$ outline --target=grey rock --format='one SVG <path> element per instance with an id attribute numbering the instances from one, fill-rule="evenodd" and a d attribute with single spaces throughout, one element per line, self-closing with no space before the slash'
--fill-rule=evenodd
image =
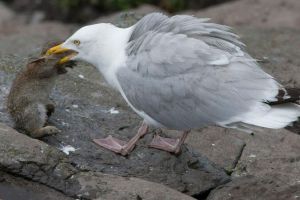
<path id="1" fill-rule="evenodd" d="M 13 56 L 17 58 L 6 58 L 12 60 L 18 60 L 19 65 L 9 67 L 16 67 L 17 70 L 20 70 L 20 67 L 23 66 L 28 59 L 28 56 L 35 57 L 38 55 L 45 43 L 52 41 L 63 41 L 67 37 L 73 33 L 78 27 L 64 24 L 56 22 L 47 22 L 40 24 L 20 24 L 14 25 L 15 21 L 12 21 L 13 25 L 4 27 L 6 29 L 0 29 L 0 51 L 1 57 Z"/>
<path id="2" fill-rule="evenodd" d="M 0 2 L 0 29 L 1 27 L 4 23 L 8 23 L 15 15 L 13 11 L 8 8 L 3 2 Z"/>
<path id="3" fill-rule="evenodd" d="M 192 198 L 179 192 L 157 183 L 153 183 L 135 178 L 127 178 L 114 175 L 106 175 L 102 173 L 88 172 L 80 172 L 74 168 L 63 153 L 56 149 L 38 140 L 30 138 L 0 123 L 0 169 L 44 184 L 62 192 L 70 196 L 88 199 L 138 199 L 138 197 L 151 200 L 160 199 L 184 199 L 188 200 Z M 0 183 L 0 191 L 7 189 L 11 191 L 16 190 L 29 196 L 34 194 L 28 193 L 23 189 L 14 185 L 10 187 Z M 3 192 L 3 195 L 9 195 L 9 193 Z M 33 199 L 37 198 L 40 195 L 35 195 Z M 2 182 L 6 180 L 5 176 Z"/>
<path id="4" fill-rule="evenodd" d="M 263 129 L 263 131 L 254 133 L 254 136 L 249 135 L 241 134 L 235 131 L 231 131 L 231 134 L 233 134 L 246 142 L 246 146 L 235 170 L 233 174 L 236 177 L 248 175 L 252 175 L 258 177 L 274 177 L 274 179 L 279 180 L 283 183 L 290 185 L 300 184 L 300 136 L 289 131 L 285 130 L 271 130 Z"/>
<path id="5" fill-rule="evenodd" d="M 245 142 L 233 135 L 228 133 L 226 129 L 217 127 L 209 127 L 202 130 L 196 131 L 192 131 L 187 140 L 187 144 L 188 144 L 196 151 L 207 157 L 216 164 L 224 169 L 229 173 L 231 173 L 235 167 L 242 153 L 244 146 L 245 146 Z"/>
<path id="6" fill-rule="evenodd" d="M 263 178 L 258 178 L 251 176 L 245 176 L 247 177 L 238 178 L 229 183 L 224 185 L 217 188 L 208 196 L 207 200 L 234 200 L 238 199 L 249 200 L 296 200 L 300 198 L 300 184 L 296 185 L 289 185 L 275 179 L 275 177 Z"/>
<path id="7" fill-rule="evenodd" d="M 299 29 L 300 25 L 300 2 L 297 0 L 240 0 L 226 3 L 221 5 L 213 6 L 203 10 L 197 11 L 184 11 L 185 14 L 192 14 L 198 17 L 210 18 L 214 21 L 220 23 L 232 26 L 238 26 L 268 28 L 286 28 Z"/>
<path id="8" fill-rule="evenodd" d="M 188 136 L 185 142 L 188 145 L 193 148 L 193 150 L 208 158 L 213 162 L 224 169 L 228 174 L 232 173 L 232 172 L 236 165 L 242 153 L 245 146 L 245 142 L 232 134 L 228 133 L 228 130 L 224 128 L 211 126 L 212 127 L 207 127 L 202 129 L 196 130 L 192 130 Z M 181 133 L 177 131 L 163 130 L 168 137 L 175 137 L 179 138 Z"/>
<path id="9" fill-rule="evenodd" d="M 40 11 L 36 11 L 32 14 L 30 22 L 32 24 L 36 24 L 40 23 L 44 20 L 45 20 L 46 17 L 44 12 Z"/>
<path id="10" fill-rule="evenodd" d="M 71 178 L 72 181 L 80 185 L 80 188 L 75 187 L 75 191 L 80 193 L 83 195 L 78 195 L 79 197 L 91 199 L 112 200 L 110 199 L 119 200 L 129 200 L 133 199 L 154 200 L 191 200 L 195 198 L 193 198 L 171 189 L 167 187 L 160 184 L 154 183 L 149 182 L 141 179 L 129 177 L 128 178 L 111 175 L 101 173 L 83 172 L 85 173 L 80 173 Z"/>
<path id="11" fill-rule="evenodd" d="M 68 197 L 59 192 L 55 190 L 35 182 L 33 182 L 23 179 L 19 177 L 15 177 L 11 175 L 1 172 L 0 173 L 0 177 L 1 177 L 3 181 L 0 181 L 0 199 L 7 200 L 21 200 L 19 199 L 26 200 L 72 200 L 73 198 Z"/>
<path id="12" fill-rule="evenodd" d="M 64 192 L 65 188 L 65 180 L 77 172 L 68 162 L 68 161 L 63 153 L 44 143 L 38 140 L 35 140 L 17 132 L 13 129 L 5 125 L 0 123 L 0 135 L 1 139 L 0 146 L 0 168 L 11 173 L 20 175 L 30 179 L 47 185 L 58 189 Z"/>
<path id="13" fill-rule="evenodd" d="M 145 15 L 152 12 L 163 12 L 160 8 L 150 5 L 142 5 L 137 8 L 133 9 L 130 9 L 127 11 L 115 13 L 105 16 L 101 16 L 98 18 L 90 22 L 89 24 L 102 23 L 111 23 L 116 25 L 120 27 L 127 27 L 132 25 L 138 20 Z"/>

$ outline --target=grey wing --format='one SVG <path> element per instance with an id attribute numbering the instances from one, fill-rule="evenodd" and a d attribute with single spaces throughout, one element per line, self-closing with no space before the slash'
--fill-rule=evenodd
<path id="1" fill-rule="evenodd" d="M 159 32 L 149 31 L 131 42 L 128 47 L 128 55 L 127 66 L 119 69 L 117 76 L 119 82 L 127 99 L 137 110 L 142 111 L 159 123 L 167 127 L 179 130 L 196 128 L 211 124 L 221 124 L 225 122 L 236 122 L 229 119 L 239 120 L 238 116 L 251 111 L 255 107 L 265 101 L 272 101 L 278 92 L 279 85 L 272 77 L 261 70 L 251 58 L 246 54 L 238 55 L 234 52 L 224 50 L 202 40 L 183 34 L 168 32 Z"/>
<path id="2" fill-rule="evenodd" d="M 171 32 L 175 34 L 183 34 L 189 37 L 192 37 L 204 41 L 208 44 L 228 52 L 236 54 L 240 56 L 245 45 L 239 41 L 239 36 L 231 32 L 230 33 L 231 28 L 227 26 L 213 23 L 208 23 L 209 18 L 197 18 L 187 15 L 176 15 L 170 18 L 160 13 L 151 13 L 142 18 L 135 26 L 131 36 L 128 42 L 135 40 L 141 36 L 149 31 L 164 33 Z"/>

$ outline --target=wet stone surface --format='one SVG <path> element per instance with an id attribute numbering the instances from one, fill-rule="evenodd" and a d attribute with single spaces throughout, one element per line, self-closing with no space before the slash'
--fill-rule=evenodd
<path id="1" fill-rule="evenodd" d="M 117 200 L 136 199 L 140 197 L 145 200 L 171 199 L 174 200 L 192 200 L 193 198 L 175 190 L 158 183 L 155 183 L 140 179 L 131 177 L 124 177 L 108 174 L 104 174 L 99 172 L 83 171 L 75 168 L 66 155 L 59 150 L 39 140 L 33 139 L 23 134 L 17 132 L 13 129 L 5 125 L 0 123 L 0 174 L 2 178 L 0 184 L 0 196 L 10 199 L 18 198 L 18 195 L 11 194 L 12 190 L 24 194 L 24 199 L 35 199 L 39 197 L 43 199 L 47 197 L 41 190 L 48 190 L 46 192 L 54 195 L 52 199 L 57 199 L 64 196 L 59 193 L 55 195 L 54 191 L 35 183 L 30 182 L 26 185 L 21 177 L 43 184 L 63 193 L 68 196 L 81 199 L 92 199 Z M 16 180 L 20 180 L 19 182 L 11 181 L 8 185 L 6 175 L 3 171 L 12 174 L 9 179 Z M 3 192 L 6 188 L 7 192 Z"/>

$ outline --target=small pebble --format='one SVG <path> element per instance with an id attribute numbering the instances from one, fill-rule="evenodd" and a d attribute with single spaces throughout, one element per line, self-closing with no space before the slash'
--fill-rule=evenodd
<path id="1" fill-rule="evenodd" d="M 107 111 L 108 113 L 113 114 L 119 114 L 119 111 L 114 108 L 116 107 L 112 107 L 111 109 Z"/>
<path id="2" fill-rule="evenodd" d="M 70 152 L 74 152 L 77 150 L 75 148 L 70 145 L 65 145 L 67 146 L 61 146 L 63 147 L 59 149 L 62 151 L 67 155 L 69 155 Z"/>
<path id="3" fill-rule="evenodd" d="M 79 106 L 75 104 L 71 106 L 74 108 L 78 108 Z"/>
<path id="4" fill-rule="evenodd" d="M 63 127 L 64 126 L 68 126 L 69 124 L 65 122 L 62 122 Z"/>
<path id="5" fill-rule="evenodd" d="M 82 79 L 86 78 L 81 74 L 79 74 L 78 77 Z"/>
<path id="6" fill-rule="evenodd" d="M 270 58 L 265 56 L 263 58 L 264 60 L 268 60 Z"/>
<path id="7" fill-rule="evenodd" d="M 257 155 L 251 154 L 247 157 L 252 158 L 256 158 L 256 156 Z"/>

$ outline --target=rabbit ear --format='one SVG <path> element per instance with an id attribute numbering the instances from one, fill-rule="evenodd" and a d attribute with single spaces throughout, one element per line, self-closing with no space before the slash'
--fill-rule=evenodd
<path id="1" fill-rule="evenodd" d="M 44 63 L 46 59 L 44 57 L 40 57 L 40 58 L 35 59 L 29 62 L 29 64 L 39 64 Z"/>

